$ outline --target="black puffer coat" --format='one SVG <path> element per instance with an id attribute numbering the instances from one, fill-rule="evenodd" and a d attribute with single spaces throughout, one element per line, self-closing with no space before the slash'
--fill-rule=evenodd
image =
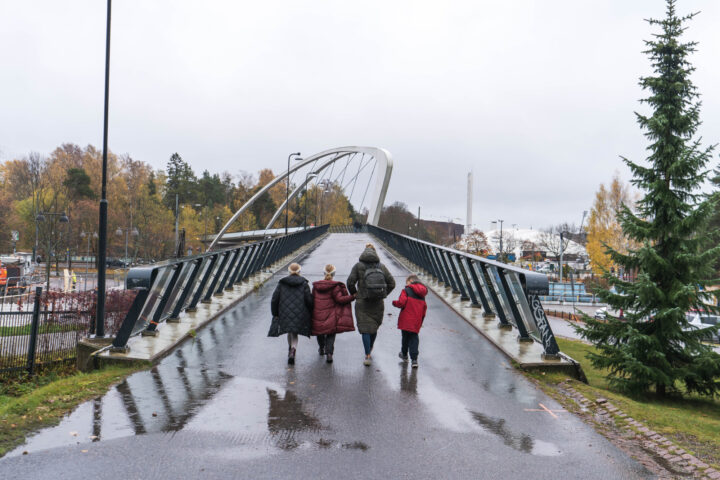
<path id="1" fill-rule="evenodd" d="M 384 308 L 384 299 L 370 299 L 366 298 L 367 292 L 364 279 L 365 271 L 368 265 L 379 263 L 380 261 L 378 254 L 373 248 L 366 248 L 359 258 L 359 262 L 355 264 L 347 280 L 347 285 L 348 289 L 351 294 L 357 293 L 357 299 L 355 307 L 355 313 L 358 331 L 360 333 L 376 333 L 383 320 Z M 379 265 L 384 275 L 387 286 L 387 296 L 395 287 L 395 283 L 394 279 L 386 267 L 382 264 Z"/>
<path id="2" fill-rule="evenodd" d="M 313 299 L 308 281 L 304 277 L 297 275 L 290 275 L 281 279 L 273 294 L 271 304 L 271 312 L 274 317 L 279 317 L 279 330 L 277 336 L 288 333 L 293 333 L 301 335 L 310 336 L 311 332 L 311 318 L 313 307 Z"/>

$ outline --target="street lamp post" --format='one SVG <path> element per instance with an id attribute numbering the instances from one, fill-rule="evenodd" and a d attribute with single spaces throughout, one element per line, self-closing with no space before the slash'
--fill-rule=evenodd
<path id="1" fill-rule="evenodd" d="M 421 206 L 418 206 L 417 226 L 416 231 L 416 239 L 419 240 L 420 226 L 420 222 Z"/>
<path id="2" fill-rule="evenodd" d="M 304 229 L 308 228 L 307 227 L 307 205 L 308 201 L 307 188 L 308 181 L 312 178 L 316 178 L 318 174 L 311 172 L 310 173 L 306 174 L 305 185 L 305 191 L 304 212 L 304 219 L 303 223 L 304 225 Z"/>
<path id="3" fill-rule="evenodd" d="M 47 216 L 59 216 L 59 223 L 69 223 L 69 219 L 65 213 L 65 212 L 58 213 L 54 212 L 38 212 L 38 215 L 36 217 L 36 228 L 39 222 L 45 222 Z M 51 239 L 51 235 L 48 235 L 46 254 L 46 291 L 50 291 L 50 253 L 52 248 Z"/>
<path id="4" fill-rule="evenodd" d="M 504 261 L 502 260 L 503 254 L 503 224 L 504 220 L 500 219 L 496 220 L 498 221 L 492 221 L 491 223 L 495 224 L 499 223 L 500 225 L 499 249 L 499 256 L 498 261 Z"/>
<path id="5" fill-rule="evenodd" d="M 107 170 L 108 136 L 109 96 L 110 56 L 111 24 L 111 0 L 107 0 L 106 36 L 105 69 L 104 102 L 103 150 L 102 169 L 101 196 L 99 211 L 98 282 L 96 313 L 96 337 L 101 338 L 105 336 L 105 328 L 104 321 L 105 317 L 106 279 L 107 221 L 108 206 L 107 195 Z"/>
<path id="6" fill-rule="evenodd" d="M 128 262 L 128 236 L 130 233 L 133 237 L 137 237 L 139 234 L 137 228 L 126 228 L 120 227 L 115 231 L 116 235 L 121 236 L 125 232 L 125 252 L 124 263 L 126 267 L 129 266 L 130 262 Z"/>
<path id="7" fill-rule="evenodd" d="M 90 242 L 91 236 L 90 232 L 81 231 L 80 235 L 81 239 L 87 237 L 87 249 L 86 266 L 86 270 L 84 284 L 84 291 L 87 291 L 87 281 L 89 274 L 89 270 L 90 248 Z M 91 237 L 97 239 L 98 237 L 97 232 L 93 232 Z"/>
<path id="8" fill-rule="evenodd" d="M 298 156 L 297 160 L 303 160 L 300 158 L 301 152 L 297 152 L 295 153 L 291 153 L 288 157 L 287 166 L 286 189 L 285 215 L 285 233 L 287 236 L 288 230 L 289 208 L 289 199 L 290 177 L 290 161 L 293 156 Z"/>

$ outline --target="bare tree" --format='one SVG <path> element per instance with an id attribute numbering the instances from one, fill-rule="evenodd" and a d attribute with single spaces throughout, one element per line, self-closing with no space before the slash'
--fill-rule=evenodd
<path id="1" fill-rule="evenodd" d="M 491 238 L 497 247 L 496 257 L 499 260 L 504 262 L 508 254 L 514 253 L 517 248 L 518 244 L 514 234 L 514 230 L 510 229 L 506 229 L 501 231 L 496 231 Z"/>
<path id="2" fill-rule="evenodd" d="M 562 278 L 562 265 L 560 265 L 560 258 L 567 249 L 571 240 L 570 235 L 576 231 L 574 224 L 562 223 L 547 228 L 541 231 L 539 240 L 542 247 L 553 255 L 558 259 L 560 278 Z"/>

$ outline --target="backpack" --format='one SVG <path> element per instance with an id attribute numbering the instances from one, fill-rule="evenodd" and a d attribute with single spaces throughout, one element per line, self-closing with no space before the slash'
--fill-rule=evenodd
<path id="1" fill-rule="evenodd" d="M 367 293 L 367 299 L 384 299 L 387 294 L 387 285 L 384 273 L 379 263 L 366 266 L 363 278 Z"/>

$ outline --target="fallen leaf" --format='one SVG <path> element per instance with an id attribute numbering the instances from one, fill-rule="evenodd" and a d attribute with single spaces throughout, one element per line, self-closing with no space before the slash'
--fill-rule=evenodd
<path id="1" fill-rule="evenodd" d="M 157 415 L 157 412 L 153 412 L 152 415 L 153 417 L 157 417 L 158 413 Z"/>
<path id="2" fill-rule="evenodd" d="M 98 438 L 99 438 L 99 437 L 95 435 L 91 435 L 90 437 L 89 435 L 89 439 L 94 440 Z"/>
<path id="3" fill-rule="evenodd" d="M 42 421 L 42 416 L 38 416 L 38 420 L 41 421 Z"/>
<path id="4" fill-rule="evenodd" d="M 79 433 L 75 431 L 71 431 L 70 434 L 72 436 L 77 436 L 78 434 Z"/>
<path id="5" fill-rule="evenodd" d="M 83 453 L 87 453 L 89 451 L 86 449 L 80 451 Z"/>
<path id="6" fill-rule="evenodd" d="M 292 382 L 290 382 L 288 383 L 292 385 L 296 383 L 294 381 L 290 381 Z"/>
<path id="7" fill-rule="evenodd" d="M 16 424 L 11 424 L 11 428 L 15 428 L 16 426 Z"/>
<path id="8" fill-rule="evenodd" d="M 22 455 L 23 454 L 24 455 L 28 455 L 29 452 L 27 451 L 23 451 Z"/>

